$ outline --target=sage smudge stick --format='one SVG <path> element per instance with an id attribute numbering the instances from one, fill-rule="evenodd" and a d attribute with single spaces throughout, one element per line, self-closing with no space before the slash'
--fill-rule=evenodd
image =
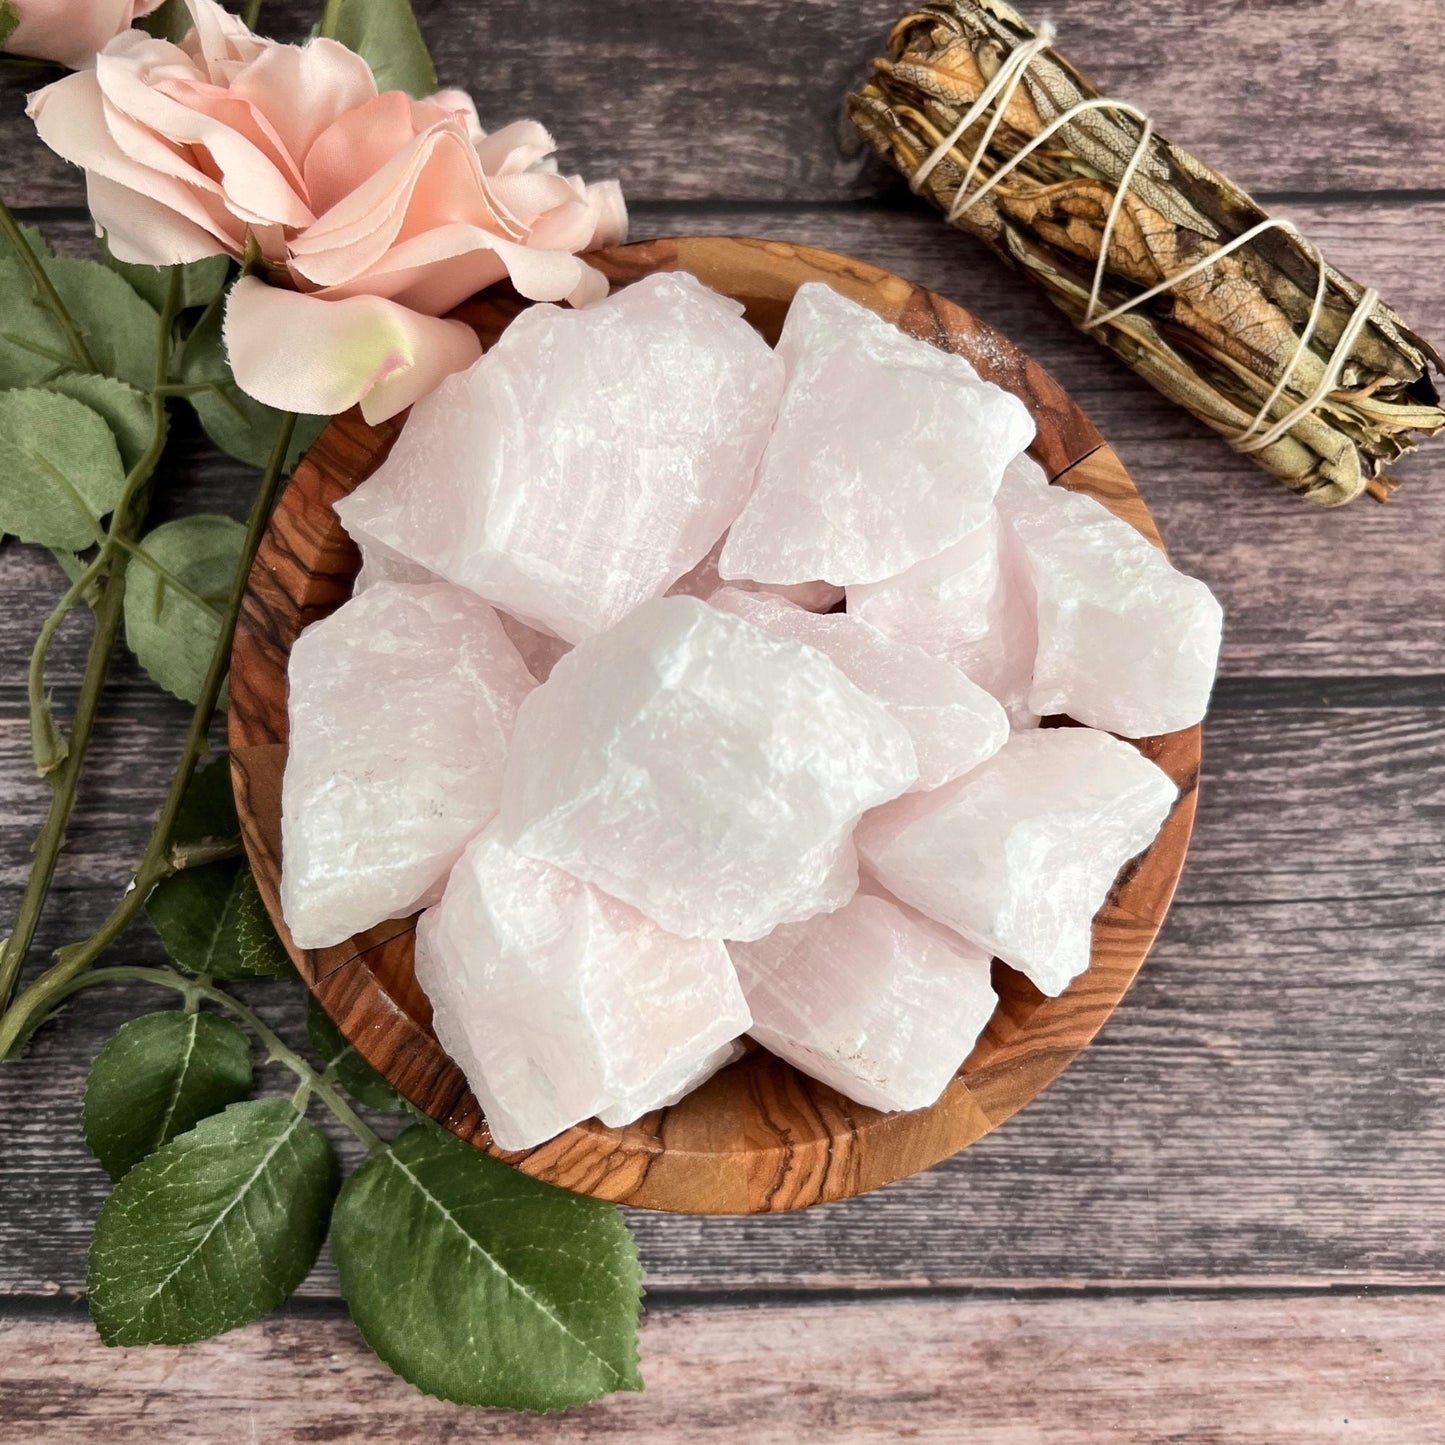
<path id="1" fill-rule="evenodd" d="M 948 217 L 1038 283 L 1057 307 L 1165 395 L 1221 434 L 1297 493 L 1316 503 L 1336 506 L 1367 490 L 1383 501 L 1392 487 L 1382 470 L 1445 425 L 1430 369 L 1445 370 L 1439 354 L 1374 294 L 1326 263 L 1314 245 L 1192 154 L 1158 136 L 1141 112 L 1106 98 L 1050 45 L 1051 30 L 1035 31 L 1001 0 L 940 0 L 901 17 L 866 83 L 849 98 L 849 113 L 864 139 Z"/>

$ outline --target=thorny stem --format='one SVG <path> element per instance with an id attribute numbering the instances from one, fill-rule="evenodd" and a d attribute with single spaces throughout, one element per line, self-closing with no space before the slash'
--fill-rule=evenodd
<path id="1" fill-rule="evenodd" d="M 93 963 L 136 915 L 155 886 L 177 869 L 171 851 L 171 838 L 186 789 L 198 763 L 207 752 L 210 723 L 229 667 L 231 645 L 251 566 L 267 522 L 296 423 L 295 414 L 284 416 L 248 520 L 246 535 L 207 675 L 193 713 L 176 772 L 129 889 L 99 929 L 86 940 L 58 950 L 55 963 L 32 983 L 0 1018 L 0 1061 L 4 1061 L 64 995 L 72 981 Z M 10 945 L 6 944 L 5 967 L 10 965 Z"/>
<path id="2" fill-rule="evenodd" d="M 335 1116 L 372 1154 L 386 1148 L 385 1142 L 357 1115 L 327 1075 L 318 1070 L 289 1047 L 253 1010 L 229 993 L 202 979 L 188 978 L 169 969 L 125 965 L 100 969 L 71 980 L 55 997 L 55 1003 L 86 987 L 123 982 L 145 982 L 181 993 L 188 1009 L 192 1009 L 196 1001 L 203 998 L 239 1019 L 267 1050 L 267 1061 L 279 1063 L 294 1074 L 300 1083 L 294 1101 L 301 1111 L 311 1093 L 323 1100 Z"/>
<path id="3" fill-rule="evenodd" d="M 63 333 L 79 370 L 94 373 L 98 368 L 85 340 L 27 238 L 7 206 L 0 200 L 0 230 L 31 278 L 41 301 L 52 314 Z"/>
<path id="4" fill-rule="evenodd" d="M 46 818 L 33 848 L 34 859 L 11 932 L 0 951 L 0 1013 L 9 1003 L 39 924 L 77 794 L 80 777 L 123 616 L 125 577 L 129 556 L 125 548 L 139 532 L 146 511 L 145 490 L 165 447 L 167 420 L 163 398 L 152 395 L 152 434 L 146 450 L 128 476 L 97 557 L 63 596 L 43 625 L 30 659 L 28 682 L 32 738 L 39 738 L 51 729 L 43 679 L 47 652 L 63 620 L 98 578 L 99 594 L 95 602 L 92 637 L 64 755 L 46 769 L 52 792 Z M 180 302 L 180 272 L 173 272 L 158 332 L 156 384 L 161 385 L 169 372 L 171 328 Z"/>

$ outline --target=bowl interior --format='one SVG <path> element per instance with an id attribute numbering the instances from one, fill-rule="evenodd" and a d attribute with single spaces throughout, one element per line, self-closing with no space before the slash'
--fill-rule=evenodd
<path id="1" fill-rule="evenodd" d="M 400 431 L 400 421 L 369 428 L 354 412 L 332 422 L 302 462 L 280 500 L 252 573 L 233 653 L 229 723 L 233 771 L 246 848 L 268 909 L 302 976 L 357 1050 L 414 1104 L 463 1138 L 536 1177 L 614 1201 L 672 1211 L 735 1213 L 777 1211 L 855 1195 L 922 1169 L 974 1142 L 1035 1096 L 1086 1045 L 1126 991 L 1156 936 L 1181 871 L 1193 820 L 1200 747 L 1199 727 L 1136 742 L 1180 785 L 1180 799 L 1152 848 L 1124 870 L 1095 922 L 1091 966 L 1060 998 L 1046 999 L 1021 975 L 995 961 L 993 972 L 1000 1005 L 972 1053 L 939 1101 L 928 1109 L 889 1115 L 858 1105 L 757 1048 L 679 1103 L 618 1130 L 588 1120 L 529 1152 L 507 1153 L 494 1148 L 481 1109 L 430 1030 L 430 1010 L 411 969 L 414 919 L 387 922 L 332 949 L 300 951 L 290 941 L 279 907 L 281 781 L 286 749 L 286 665 L 291 645 L 303 628 L 347 599 L 360 560 L 331 508 L 379 465 Z M 947 300 L 865 263 L 812 248 L 740 238 L 662 239 L 603 251 L 596 259 L 616 286 L 658 269 L 683 269 L 744 303 L 749 319 L 774 342 L 792 294 L 806 280 L 823 280 L 915 334 L 968 357 L 984 376 L 1013 391 L 1029 405 L 1039 429 L 1032 453 L 1056 483 L 1092 494 L 1159 546 L 1159 534 L 1127 474 L 1087 418 L 1055 382 L 1007 340 Z M 457 311 L 489 344 L 526 303 L 498 288 Z"/>

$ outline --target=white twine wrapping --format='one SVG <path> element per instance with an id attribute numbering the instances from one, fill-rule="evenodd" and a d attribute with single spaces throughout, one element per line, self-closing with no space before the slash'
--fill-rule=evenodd
<path id="1" fill-rule="evenodd" d="M 1318 266 L 1318 276 L 1311 312 L 1284 372 L 1249 424 L 1228 441 L 1237 451 L 1252 453 L 1271 446 L 1314 411 L 1336 387 L 1351 352 L 1380 298 L 1375 288 L 1365 289 L 1337 342 L 1316 386 L 1295 406 L 1267 427 L 1271 412 L 1288 387 L 1313 338 L 1324 309 L 1327 284 L 1327 268 L 1319 249 L 1285 218 L 1267 218 L 1194 263 L 1101 315 L 1097 310 L 1114 230 L 1124 201 L 1153 136 L 1153 121 L 1135 106 L 1109 98 L 1085 99 L 1061 112 L 976 189 L 970 189 L 1008 107 L 1033 61 L 1053 44 L 1056 29 L 1046 21 L 1035 36 L 1012 50 L 956 125 L 920 163 L 909 184 L 916 194 L 941 160 L 951 152 L 968 129 L 994 106 L 945 217 L 953 224 L 1059 130 L 1084 113 L 1102 109 L 1132 117 L 1140 123 L 1139 140 L 1120 177 L 1105 223 L 1082 328 L 1090 332 L 1211 268 L 1219 260 L 1273 228 L 1295 235 Z"/>

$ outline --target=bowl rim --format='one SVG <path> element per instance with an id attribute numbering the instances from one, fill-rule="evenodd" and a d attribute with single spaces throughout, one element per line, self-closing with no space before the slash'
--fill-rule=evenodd
<path id="1" fill-rule="evenodd" d="M 1180 787 L 1180 799 L 1151 848 L 1125 867 L 1095 921 L 1091 967 L 1056 999 L 1047 999 L 997 960 L 992 971 L 1001 1000 L 987 1029 L 939 1101 L 927 1109 L 886 1114 L 856 1105 L 771 1055 L 754 1052 L 675 1105 L 617 1130 L 586 1120 L 530 1151 L 504 1152 L 493 1146 L 478 1103 L 429 1030 L 429 1007 L 411 975 L 411 920 L 393 920 L 329 950 L 299 950 L 290 939 L 279 908 L 280 784 L 285 752 L 285 666 L 295 635 L 349 597 L 358 559 L 330 505 L 380 464 L 405 417 L 371 428 L 353 411 L 330 422 L 283 489 L 251 573 L 233 648 L 228 730 L 243 840 L 263 899 L 289 954 L 312 993 L 361 1055 L 426 1114 L 489 1153 L 540 1179 L 616 1202 L 673 1212 L 771 1213 L 857 1195 L 930 1166 L 981 1138 L 1041 1092 L 1089 1042 L 1128 989 L 1157 935 L 1180 875 L 1194 818 L 1201 745 L 1201 728 L 1130 742 L 1165 768 Z M 1157 529 L 1127 472 L 1076 402 L 1018 347 L 955 304 L 878 267 L 814 247 L 742 237 L 665 238 L 609 248 L 590 257 L 616 286 L 657 270 L 686 269 L 720 290 L 740 291 L 753 320 L 775 330 L 792 292 L 805 280 L 824 280 L 911 332 L 971 358 L 983 374 L 1023 396 L 1040 431 L 1032 452 L 1055 483 L 1092 494 L 1162 549 Z M 497 287 L 453 313 L 493 337 L 527 303 Z"/>

